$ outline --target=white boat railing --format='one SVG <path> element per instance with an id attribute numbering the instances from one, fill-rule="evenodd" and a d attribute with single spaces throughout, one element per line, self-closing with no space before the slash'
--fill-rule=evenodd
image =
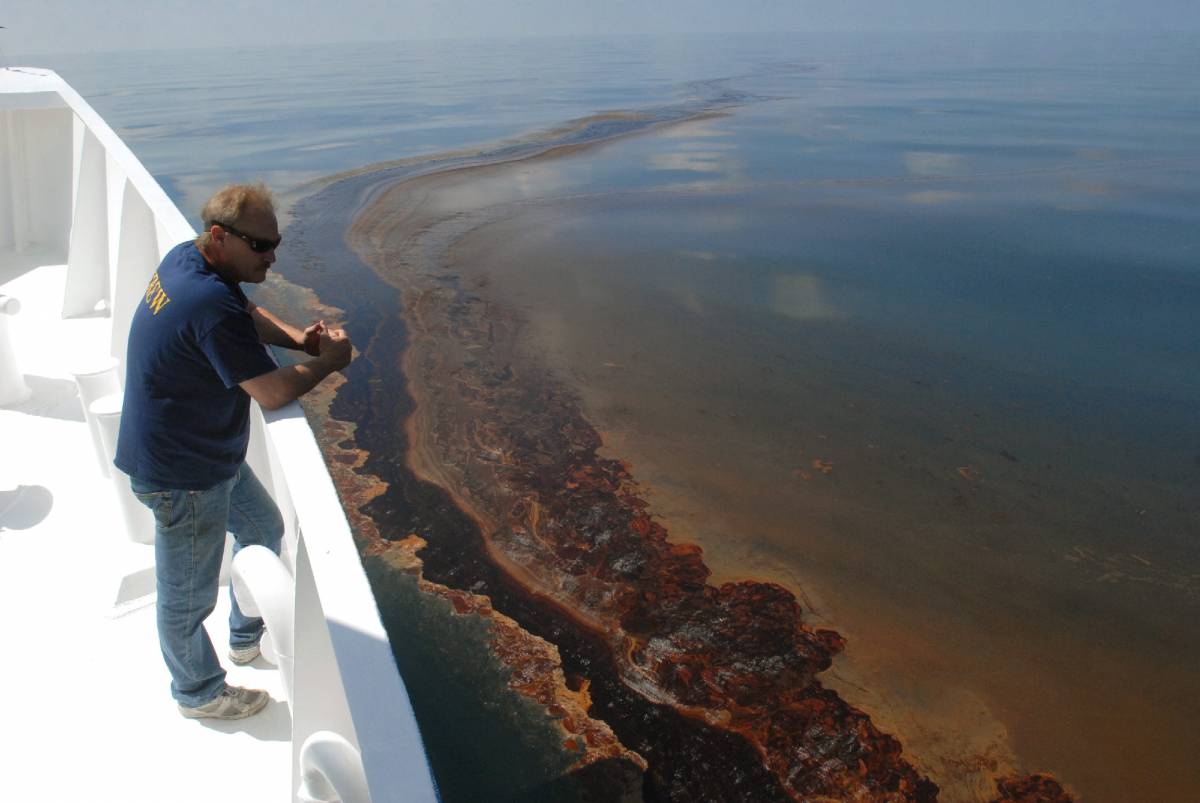
<path id="1" fill-rule="evenodd" d="M 361 799 L 361 789 L 345 788 L 348 768 L 358 765 L 346 755 L 346 745 L 358 752 L 371 801 L 436 801 L 437 794 L 411 705 L 330 475 L 300 406 L 294 403 L 266 415 L 254 404 L 249 463 L 274 496 L 286 523 L 284 562 L 294 578 L 294 668 L 289 691 L 292 716 L 292 800 L 311 799 L 316 786 L 347 801 Z M 32 68 L 0 69 L 0 251 L 35 265 L 68 265 L 62 317 L 103 316 L 110 322 L 109 353 L 123 364 L 131 318 L 159 261 L 171 247 L 196 235 L 184 216 L 119 137 L 70 86 L 52 71 Z M 322 744 L 339 744 L 338 750 L 313 749 Z"/>

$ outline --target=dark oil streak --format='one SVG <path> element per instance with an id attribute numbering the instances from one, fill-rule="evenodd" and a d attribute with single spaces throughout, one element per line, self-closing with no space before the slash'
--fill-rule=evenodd
<path id="1" fill-rule="evenodd" d="M 789 799 L 754 749 L 742 738 L 686 718 L 668 707 L 650 703 L 620 682 L 608 646 L 498 570 L 487 558 L 479 529 L 440 488 L 418 480 L 406 466 L 407 439 L 403 423 L 415 408 L 399 364 L 407 339 L 398 291 L 382 281 L 351 252 L 343 239 L 363 181 L 353 180 L 338 183 L 297 205 L 287 237 L 306 260 L 286 277 L 313 290 L 322 302 L 345 310 L 347 329 L 356 344 L 370 344 L 346 373 L 348 382 L 340 388 L 331 408 L 332 417 L 356 423 L 356 445 L 371 455 L 362 470 L 389 483 L 389 490 L 365 508 L 382 533 L 399 539 L 414 531 L 430 543 L 421 554 L 429 581 L 489 595 L 495 608 L 559 648 L 566 674 L 589 679 L 593 705 L 590 714 L 607 722 L 624 745 L 642 754 L 651 765 L 645 776 L 644 798 L 648 801 L 784 801 Z"/>

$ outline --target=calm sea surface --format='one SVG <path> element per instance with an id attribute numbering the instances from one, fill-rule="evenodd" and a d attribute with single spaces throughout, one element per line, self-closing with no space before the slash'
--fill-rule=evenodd
<path id="1" fill-rule="evenodd" d="M 1200 797 L 1200 233 L 1200 46 L 1185 38 L 999 35 L 871 37 L 781 36 L 543 40 L 318 47 L 250 55 L 231 50 L 50 57 L 36 63 L 58 69 L 118 131 L 191 219 L 210 191 L 228 180 L 262 177 L 278 189 L 374 162 L 494 143 L 604 110 L 666 109 L 738 98 L 724 114 L 617 141 L 445 199 L 448 208 L 481 209 L 521 198 L 526 208 L 470 235 L 455 252 L 494 275 L 497 295 L 521 309 L 616 454 L 629 460 L 676 538 L 701 542 L 718 577 L 764 576 L 804 589 L 816 616 L 851 639 L 839 690 L 901 736 L 933 753 L 946 733 L 1010 752 L 1025 770 L 1053 770 L 1090 800 L 1193 800 Z"/>

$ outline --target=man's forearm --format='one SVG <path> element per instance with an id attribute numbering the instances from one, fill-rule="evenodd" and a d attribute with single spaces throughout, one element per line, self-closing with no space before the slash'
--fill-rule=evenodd
<path id="1" fill-rule="evenodd" d="M 247 391 L 264 409 L 275 410 L 298 398 L 311 390 L 332 372 L 337 371 L 337 367 L 319 358 L 314 358 L 298 364 L 281 367 L 268 373 L 241 383 L 241 387 Z"/>
<path id="2" fill-rule="evenodd" d="M 304 335 L 303 331 L 286 323 L 265 309 L 256 305 L 251 305 L 249 309 L 257 334 L 263 343 L 294 349 L 304 349 Z"/>

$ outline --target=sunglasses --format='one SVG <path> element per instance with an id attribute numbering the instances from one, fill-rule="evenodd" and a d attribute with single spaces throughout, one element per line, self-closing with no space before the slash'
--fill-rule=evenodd
<path id="1" fill-rule="evenodd" d="M 254 238 L 238 230 L 232 226 L 224 223 L 217 222 L 216 224 L 228 232 L 244 240 L 252 250 L 257 253 L 266 253 L 275 249 L 282 243 L 282 236 L 273 240 Z"/>

